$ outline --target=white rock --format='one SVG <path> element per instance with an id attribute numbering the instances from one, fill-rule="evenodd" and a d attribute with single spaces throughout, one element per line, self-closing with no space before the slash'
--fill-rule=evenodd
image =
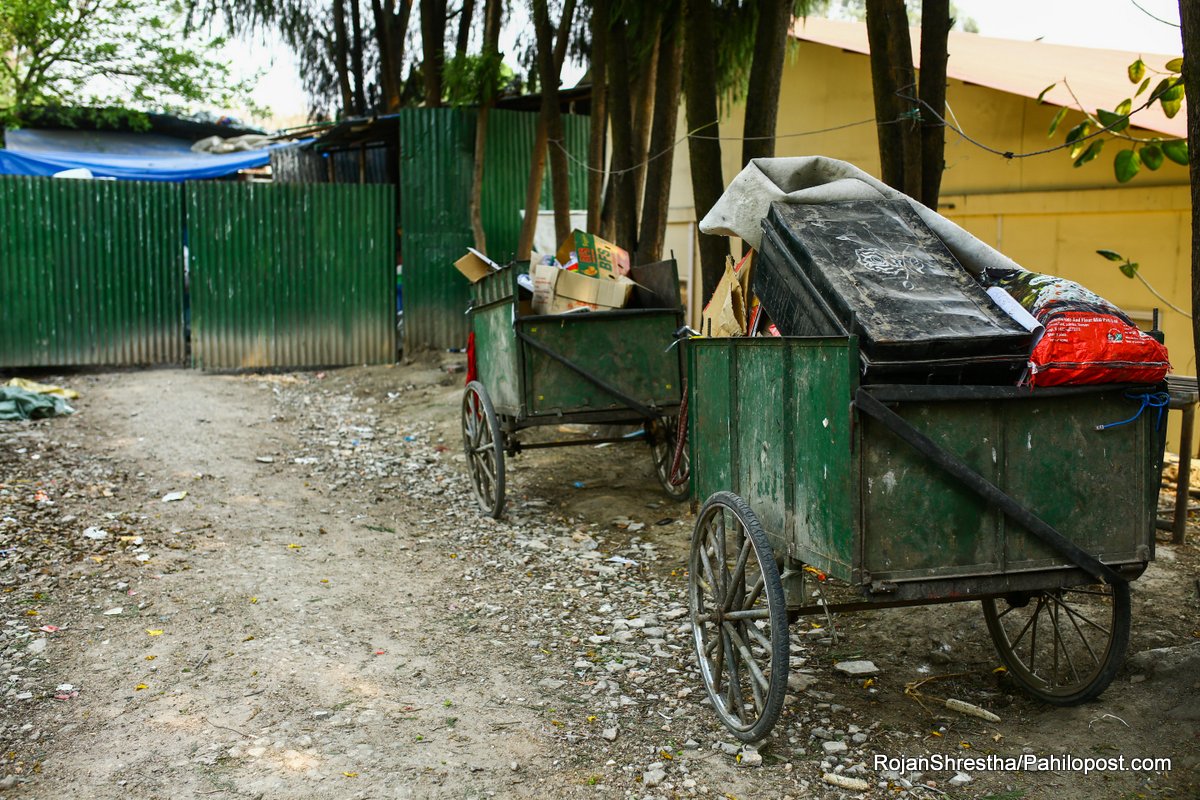
<path id="1" fill-rule="evenodd" d="M 123 611 L 123 607 L 114 607 L 104 611 L 103 615 L 109 616 L 113 616 L 120 615 Z"/>
<path id="2" fill-rule="evenodd" d="M 103 540 L 108 538 L 108 533 L 104 529 L 93 526 L 85 529 L 83 535 L 85 538 L 93 540 Z"/>
<path id="3" fill-rule="evenodd" d="M 37 654 L 43 652 L 47 645 L 47 641 L 45 637 L 40 637 L 30 642 L 26 649 L 31 654 Z"/>
<path id="4" fill-rule="evenodd" d="M 651 788 L 659 785 L 666 779 L 666 772 L 660 767 L 656 767 L 644 772 L 642 778 L 643 787 Z"/>
<path id="5" fill-rule="evenodd" d="M 845 742 L 839 741 L 825 741 L 822 745 L 824 752 L 829 755 L 834 755 L 847 752 L 848 748 Z"/>
<path id="6" fill-rule="evenodd" d="M 172 502 L 179 501 L 187 497 L 188 491 L 175 491 L 166 494 L 161 499 L 162 502 Z"/>
<path id="7" fill-rule="evenodd" d="M 613 727 L 603 729 L 601 735 L 605 740 L 610 741 L 614 741 L 617 737 L 617 728 Z"/>
<path id="8" fill-rule="evenodd" d="M 864 677 L 874 675 L 880 671 L 871 661 L 863 660 L 838 662 L 834 664 L 834 669 L 842 673 L 851 677 Z"/>
<path id="9" fill-rule="evenodd" d="M 947 782 L 952 786 L 962 786 L 969 783 L 973 780 L 972 776 L 963 772 L 958 772 Z"/>
<path id="10" fill-rule="evenodd" d="M 739 755 L 736 763 L 741 767 L 757 767 L 762 765 L 763 759 L 761 755 L 754 748 L 744 748 Z"/>

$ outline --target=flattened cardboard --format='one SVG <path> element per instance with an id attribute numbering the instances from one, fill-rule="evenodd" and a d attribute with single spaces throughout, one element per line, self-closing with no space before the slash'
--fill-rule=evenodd
<path id="1" fill-rule="evenodd" d="M 473 248 L 468 248 L 468 252 L 453 264 L 472 284 L 495 271 L 502 268 L 482 253 Z"/>

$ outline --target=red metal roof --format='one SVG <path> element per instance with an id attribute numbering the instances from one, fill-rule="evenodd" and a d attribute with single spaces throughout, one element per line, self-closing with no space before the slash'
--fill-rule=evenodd
<path id="1" fill-rule="evenodd" d="M 1042 98 L 1049 104 L 1072 107 L 1079 105 L 1094 114 L 1097 108 L 1111 109 L 1137 89 L 1127 78 L 1127 66 L 1141 56 L 1152 79 L 1149 90 L 1139 97 L 1134 107 L 1147 98 L 1166 62 L 1179 55 L 1148 54 L 995 38 L 952 30 L 948 41 L 949 58 L 947 72 L 950 78 L 1030 98 L 1036 98 L 1050 83 L 1058 84 Z M 791 34 L 797 39 L 864 54 L 870 53 L 865 24 L 811 17 L 795 21 Z M 1186 139 L 1186 108 L 1169 120 L 1158 105 L 1134 113 L 1131 123 L 1146 130 Z M 914 63 L 919 64 L 920 30 L 914 27 L 910 30 Z"/>

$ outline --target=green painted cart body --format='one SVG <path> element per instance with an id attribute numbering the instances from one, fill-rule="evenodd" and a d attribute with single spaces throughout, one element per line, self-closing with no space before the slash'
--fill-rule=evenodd
<path id="1" fill-rule="evenodd" d="M 705 504 L 693 540 L 693 621 L 699 646 L 720 650 L 700 630 L 721 613 L 704 610 L 726 598 L 731 609 L 740 607 L 716 565 L 726 547 L 726 519 L 739 518 L 744 529 L 761 528 L 763 546 L 746 544 L 768 562 L 761 573 L 777 572 L 788 619 L 839 609 L 810 597 L 815 575 L 832 577 L 859 597 L 842 610 L 983 598 L 1000 622 L 1014 609 L 1053 604 L 1066 588 L 1099 583 L 1097 569 L 1122 597 L 1105 601 L 1113 616 L 1128 615 L 1127 581 L 1140 575 L 1153 555 L 1155 513 L 1163 439 L 1153 407 L 1126 424 L 1097 431 L 1098 427 L 1133 417 L 1152 390 L 1113 386 L 1034 390 L 1001 386 L 860 386 L 856 338 L 765 338 L 693 339 L 688 344 L 688 407 L 692 497 Z M 1037 518 L 1026 526 L 950 473 L 866 409 L 869 403 L 886 409 L 919 434 Z M 1074 703 L 1100 693 L 1120 663 L 1125 647 L 1117 618 L 1105 647 L 1120 649 L 1094 671 L 1105 673 L 1078 691 L 1056 688 L 1036 663 L 1023 676 L 1004 649 L 1021 645 L 1020 630 L 996 645 L 1019 680 L 1049 702 Z M 1030 530 L 1039 519 L 1084 553 L 1079 560 Z M 739 703 L 729 701 L 727 724 L 745 739 L 766 734 L 738 717 Z"/>
<path id="2" fill-rule="evenodd" d="M 671 421 L 677 417 L 682 395 L 682 349 L 673 345 L 675 333 L 683 324 L 682 310 L 675 308 L 626 309 L 536 316 L 520 304 L 517 277 L 524 270 L 519 266 L 497 271 L 472 285 L 471 325 L 476 369 L 475 393 L 485 395 L 496 418 L 496 441 L 484 443 L 511 456 L 526 448 L 598 443 L 597 438 L 577 438 L 567 441 L 529 443 L 516 438 L 522 429 L 566 423 L 646 425 L 660 479 L 670 494 L 685 496 L 688 484 L 672 486 L 663 471 L 666 450 L 674 450 L 675 433 Z M 498 515 L 504 503 L 485 488 L 480 500 L 485 510 Z M 469 462 L 478 445 L 467 444 Z"/>

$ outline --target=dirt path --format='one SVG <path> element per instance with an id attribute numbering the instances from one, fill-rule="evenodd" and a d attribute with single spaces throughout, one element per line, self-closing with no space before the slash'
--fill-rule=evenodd
<path id="1" fill-rule="evenodd" d="M 926 608 L 846 616 L 838 645 L 821 644 L 794 625 L 792 694 L 775 734 L 758 752 L 740 750 L 715 722 L 693 667 L 684 599 L 688 511 L 658 493 L 646 454 L 612 447 L 541 451 L 511 461 L 509 516 L 497 523 L 475 512 L 462 471 L 457 417 L 461 377 L 428 364 L 277 376 L 216 376 L 173 370 L 71 376 L 63 380 L 84 392 L 76 417 L 0 427 L 0 657 L 4 676 L 0 784 L 22 797 L 736 797 L 871 797 L 1052 798 L 1197 797 L 1199 610 L 1196 546 L 1159 547 L 1160 560 L 1137 585 L 1132 663 L 1099 702 L 1067 711 L 1039 705 L 994 680 L 995 660 L 976 605 Z M 972 773 L 969 784 L 948 783 L 954 772 L 875 769 L 873 756 L 978 753 L 1167 756 L 1173 769 L 1138 773 Z M 905 683 L 937 672 L 958 675 L 943 686 L 1000 714 L 1003 722 L 928 717 L 902 693 Z M 873 659 L 883 672 L 871 688 L 835 676 L 831 662 L 853 655 Z M 866 781 L 866 792 L 835 789 L 821 778 L 827 771 Z"/>

